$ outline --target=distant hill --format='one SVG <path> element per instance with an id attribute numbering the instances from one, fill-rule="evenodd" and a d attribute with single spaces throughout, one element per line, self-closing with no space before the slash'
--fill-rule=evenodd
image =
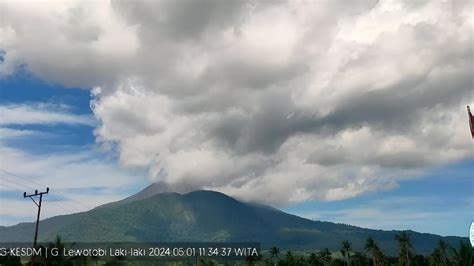
<path id="1" fill-rule="evenodd" d="M 150 242 L 169 241 L 190 241 L 194 242 L 225 241 L 252 241 L 261 242 L 264 247 L 275 246 L 300 250 L 307 249 L 318 249 L 326 247 L 334 251 L 339 250 L 341 241 L 348 240 L 353 243 L 354 250 L 362 250 L 366 239 L 372 236 L 387 254 L 396 254 L 395 231 L 372 230 L 349 225 L 309 220 L 293 215 L 288 214 L 268 206 L 245 203 L 220 193 L 211 191 L 196 191 L 184 194 L 172 193 L 161 193 L 157 187 L 150 186 L 137 194 L 121 201 L 103 205 L 87 212 L 58 216 L 41 221 L 39 240 L 50 241 L 59 234 L 65 242 L 138 241 Z M 11 227 L 0 227 L 0 241 L 30 242 L 34 231 L 34 223 L 22 223 Z M 418 253 L 427 254 L 432 251 L 440 236 L 414 232 L 410 232 L 414 250 Z M 457 246 L 460 240 L 468 240 L 460 237 L 442 237 L 449 243 Z"/>

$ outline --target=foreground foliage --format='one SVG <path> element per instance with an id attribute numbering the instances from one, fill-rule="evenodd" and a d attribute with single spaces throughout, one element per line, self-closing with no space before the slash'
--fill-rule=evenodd
<path id="1" fill-rule="evenodd" d="M 390 265 L 409 266 L 420 266 L 424 265 L 433 266 L 472 266 L 474 262 L 474 253 L 472 248 L 469 243 L 461 241 L 457 247 L 451 246 L 442 239 L 440 239 L 432 253 L 428 256 L 424 256 L 415 252 L 412 247 L 410 235 L 408 232 L 401 232 L 394 237 L 398 247 L 398 257 L 394 257 L 386 256 L 375 240 L 370 237 L 365 240 L 364 250 L 353 250 L 351 242 L 345 240 L 341 242 L 340 250 L 331 252 L 328 248 L 308 252 L 287 250 L 283 251 L 279 248 L 274 246 L 267 251 L 263 251 L 260 257 L 249 257 L 244 261 L 222 261 L 205 258 L 190 258 L 186 260 L 158 261 L 134 261 L 130 259 L 119 257 L 111 258 L 105 261 L 96 257 L 70 257 L 38 258 L 35 260 L 37 265 L 158 265 L 238 265 L 287 266 L 382 266 Z M 0 265 L 21 265 L 19 258 L 11 257 L 0 257 Z M 55 241 L 48 244 L 48 247 L 64 248 L 64 245 L 58 236 Z"/>

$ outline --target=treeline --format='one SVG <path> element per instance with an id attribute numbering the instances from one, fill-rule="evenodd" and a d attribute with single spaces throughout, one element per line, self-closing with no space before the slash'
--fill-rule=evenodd
<path id="1" fill-rule="evenodd" d="M 385 255 L 383 251 L 374 239 L 370 237 L 366 240 L 363 250 L 353 250 L 352 245 L 349 241 L 342 241 L 339 251 L 331 251 L 326 248 L 312 252 L 282 251 L 277 247 L 273 247 L 269 250 L 258 257 L 249 257 L 244 261 L 233 262 L 229 261 L 218 261 L 207 258 L 190 258 L 185 261 L 176 260 L 166 261 L 162 260 L 153 262 L 154 261 L 141 262 L 121 257 L 115 257 L 111 258 L 106 261 L 101 260 L 97 257 L 72 257 L 68 258 L 62 257 L 37 257 L 35 260 L 35 265 L 85 265 L 168 265 L 172 266 L 191 265 L 205 266 L 222 265 L 275 266 L 390 266 L 394 265 L 403 266 L 474 266 L 474 254 L 473 249 L 470 244 L 461 241 L 457 247 L 450 246 L 444 240 L 440 239 L 432 252 L 429 256 L 424 256 L 420 254 L 415 254 L 411 244 L 410 235 L 406 232 L 401 232 L 393 237 L 398 245 L 398 256 L 394 257 Z M 22 265 L 19 257 L 0 257 L 0 266 L 7 265 Z M 47 248 L 64 248 L 64 245 L 58 236 L 56 241 L 49 244 Z"/>
<path id="2" fill-rule="evenodd" d="M 406 231 L 395 235 L 394 241 L 398 243 L 398 257 L 392 257 L 385 255 L 375 240 L 369 236 L 365 243 L 364 250 L 357 251 L 352 249 L 352 244 L 348 241 L 342 241 L 340 252 L 331 252 L 327 248 L 307 254 L 298 255 L 291 251 L 281 252 L 277 246 L 270 249 L 267 256 L 263 258 L 260 263 L 248 263 L 255 265 L 259 264 L 267 265 L 290 266 L 296 265 L 327 266 L 331 265 L 344 266 L 384 266 L 388 265 L 411 266 L 425 265 L 440 266 L 473 266 L 474 260 L 473 249 L 469 243 L 464 242 L 460 242 L 458 247 L 453 247 L 447 244 L 444 240 L 440 239 L 435 248 L 429 256 L 424 256 L 420 254 L 415 254 L 411 246 L 410 236 Z"/>

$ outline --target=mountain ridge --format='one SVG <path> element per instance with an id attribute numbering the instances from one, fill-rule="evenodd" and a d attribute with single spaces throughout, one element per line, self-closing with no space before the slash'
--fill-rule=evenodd
<path id="1" fill-rule="evenodd" d="M 396 246 L 394 236 L 398 231 L 374 230 L 351 225 L 311 220 L 284 212 L 269 206 L 242 202 L 220 192 L 201 190 L 181 194 L 174 192 L 149 193 L 147 197 L 142 198 L 141 192 L 148 188 L 123 200 L 102 205 L 86 212 L 52 217 L 41 221 L 39 237 L 40 241 L 52 241 L 57 234 L 65 241 L 76 242 L 112 242 L 116 241 L 147 242 L 261 242 L 263 246 L 275 246 L 294 249 L 318 249 L 326 247 L 332 250 L 339 250 L 341 241 L 348 240 L 352 242 L 355 249 L 362 250 L 366 237 L 373 237 L 387 254 L 396 254 Z M 456 237 L 443 237 L 432 234 L 410 231 L 414 249 L 421 254 L 427 254 L 432 251 L 438 239 L 444 239 L 454 246 L 466 238 Z M 0 241 L 30 242 L 34 231 L 34 223 L 22 223 L 14 226 L 0 227 Z"/>

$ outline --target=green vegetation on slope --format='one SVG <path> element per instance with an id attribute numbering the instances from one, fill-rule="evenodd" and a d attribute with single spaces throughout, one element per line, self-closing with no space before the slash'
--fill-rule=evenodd
<path id="1" fill-rule="evenodd" d="M 220 193 L 208 191 L 197 191 L 186 194 L 164 193 L 152 195 L 148 198 L 116 204 L 108 204 L 86 212 L 54 217 L 40 222 L 40 241 L 51 241 L 59 234 L 65 242 L 118 242 L 127 241 L 136 242 L 185 241 L 196 242 L 223 241 L 232 242 L 252 241 L 262 243 L 263 247 L 269 247 L 275 245 L 280 247 L 301 250 L 321 249 L 326 247 L 333 251 L 339 250 L 341 241 L 347 240 L 352 243 L 355 250 L 363 250 L 367 237 L 372 237 L 387 254 L 397 255 L 397 245 L 393 240 L 398 231 L 389 231 L 373 230 L 347 225 L 327 222 L 313 221 L 285 213 L 270 207 L 244 203 Z M 462 238 L 456 237 L 442 237 L 435 235 L 410 232 L 412 249 L 420 254 L 428 254 L 432 251 L 439 239 L 443 239 L 449 244 L 457 244 Z M 0 239 L 5 242 L 10 241 L 29 242 L 33 237 L 34 223 L 22 223 L 15 226 L 0 228 Z"/>

